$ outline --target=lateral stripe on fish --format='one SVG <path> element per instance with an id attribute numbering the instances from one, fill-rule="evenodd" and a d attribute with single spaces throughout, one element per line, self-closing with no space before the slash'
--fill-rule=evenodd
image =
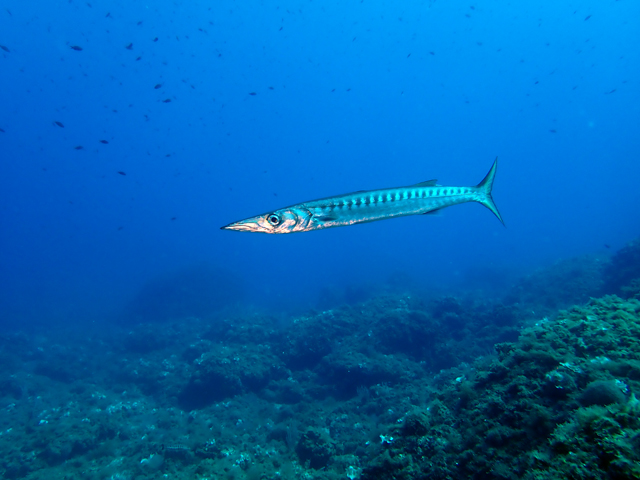
<path id="1" fill-rule="evenodd" d="M 497 168 L 497 157 L 491 168 L 483 180 L 478 185 L 462 187 L 437 185 L 436 179 L 408 186 L 350 193 L 301 203 L 232 223 L 221 229 L 274 234 L 280 234 L 310 231 L 369 222 L 410 215 L 429 214 L 453 205 L 470 202 L 477 202 L 489 209 L 504 224 L 503 220 L 493 200 L 491 193 Z"/>

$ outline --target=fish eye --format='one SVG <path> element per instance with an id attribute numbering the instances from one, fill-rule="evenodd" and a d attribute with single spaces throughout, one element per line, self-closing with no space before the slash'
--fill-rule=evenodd
<path id="1" fill-rule="evenodd" d="M 276 226 L 280 224 L 281 220 L 280 216 L 276 214 L 270 214 L 269 216 L 268 214 L 267 220 L 272 226 Z"/>

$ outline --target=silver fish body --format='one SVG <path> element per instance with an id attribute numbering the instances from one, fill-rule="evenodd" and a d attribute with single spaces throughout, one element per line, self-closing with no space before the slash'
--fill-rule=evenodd
<path id="1" fill-rule="evenodd" d="M 478 185 L 462 187 L 436 185 L 436 179 L 409 186 L 356 192 L 301 203 L 232 223 L 221 229 L 274 234 L 279 234 L 310 231 L 369 222 L 410 215 L 428 214 L 450 206 L 468 202 L 477 202 L 490 209 L 504 225 L 502 218 L 492 198 L 491 193 L 497 167 L 497 159 L 483 180 Z"/>

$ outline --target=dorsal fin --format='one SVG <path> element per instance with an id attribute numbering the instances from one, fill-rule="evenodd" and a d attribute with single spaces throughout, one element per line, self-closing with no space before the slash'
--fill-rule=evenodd
<path id="1" fill-rule="evenodd" d="M 437 179 L 433 179 L 431 180 L 430 180 L 411 185 L 413 187 L 428 187 L 437 186 Z"/>

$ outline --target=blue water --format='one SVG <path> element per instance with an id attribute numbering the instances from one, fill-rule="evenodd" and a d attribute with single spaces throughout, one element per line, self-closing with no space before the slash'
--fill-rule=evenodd
<path id="1" fill-rule="evenodd" d="M 483 287 L 481 271 L 505 278 L 572 256 L 607 253 L 639 235 L 640 121 L 640 3 L 631 1 L 545 2 L 250 2 L 32 1 L 4 0 L 0 13 L 0 94 L 0 195 L 0 321 L 5 325 L 101 321 L 116 318 L 148 283 L 202 265 L 229 277 L 244 285 L 242 303 L 281 312 L 316 305 L 322 289 L 383 288 L 394 275 L 409 278 L 417 288 Z M 437 177 L 443 185 L 476 185 L 498 155 L 500 162 L 493 195 L 507 228 L 477 203 L 448 208 L 440 217 L 412 217 L 311 233 L 273 236 L 223 231 L 219 227 L 262 212 L 311 199 L 354 191 L 411 184 Z"/>

